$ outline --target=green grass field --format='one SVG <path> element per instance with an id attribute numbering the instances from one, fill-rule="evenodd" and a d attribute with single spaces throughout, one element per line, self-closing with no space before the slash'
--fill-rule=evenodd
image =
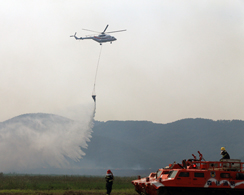
<path id="1" fill-rule="evenodd" d="M 44 195 L 48 194 L 59 195 L 63 194 L 68 195 L 91 195 L 106 194 L 105 181 L 104 177 L 86 176 L 63 176 L 41 175 L 0 175 L 0 194 L 37 194 Z M 113 188 L 111 195 L 135 195 L 137 194 L 134 189 L 133 185 L 131 183 L 132 180 L 136 179 L 136 177 L 115 177 L 114 181 Z"/>

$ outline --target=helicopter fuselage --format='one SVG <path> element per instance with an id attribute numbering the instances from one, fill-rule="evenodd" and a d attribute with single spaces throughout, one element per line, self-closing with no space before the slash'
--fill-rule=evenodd
<path id="1" fill-rule="evenodd" d="M 109 42 L 113 43 L 112 42 L 117 40 L 116 38 L 107 34 L 101 34 L 97 36 L 93 36 L 81 37 L 79 38 L 75 36 L 76 39 L 82 39 L 80 40 L 87 39 L 91 39 L 95 41 L 100 43 L 100 44 L 102 43 Z"/>
<path id="2" fill-rule="evenodd" d="M 110 42 L 118 40 L 114 37 L 109 35 L 103 34 L 102 35 L 96 36 L 95 35 L 92 39 L 95 41 L 100 42 L 98 43 Z"/>

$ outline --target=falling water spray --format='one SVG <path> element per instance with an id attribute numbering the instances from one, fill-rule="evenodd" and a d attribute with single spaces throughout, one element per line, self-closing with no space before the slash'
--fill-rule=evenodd
<path id="1" fill-rule="evenodd" d="M 87 142 L 90 141 L 92 130 L 94 124 L 95 106 L 93 110 L 89 105 L 90 115 L 87 110 L 83 110 L 84 114 L 81 120 L 74 120 L 59 115 L 40 113 L 24 114 L 0 123 L 0 165 L 1 163 L 0 171 L 5 172 L 17 172 L 24 173 L 30 170 L 35 174 L 34 170 L 52 168 L 60 168 L 62 169 L 70 167 L 70 163 L 80 161 L 85 154 L 84 149 L 88 147 Z"/>

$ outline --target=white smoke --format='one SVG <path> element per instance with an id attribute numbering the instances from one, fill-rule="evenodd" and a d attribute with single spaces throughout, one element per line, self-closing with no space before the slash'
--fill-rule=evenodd
<path id="1" fill-rule="evenodd" d="M 92 108 L 89 114 L 85 111 L 80 121 L 70 119 L 59 115 L 39 113 L 20 115 L 4 122 L 0 123 L 0 159 L 1 171 L 6 172 L 20 172 L 26 170 L 44 168 L 50 167 L 55 168 L 64 168 L 69 166 L 69 162 L 74 161 L 79 161 L 85 154 L 81 148 L 87 148 L 87 144 L 90 140 L 92 131 L 95 109 Z"/>

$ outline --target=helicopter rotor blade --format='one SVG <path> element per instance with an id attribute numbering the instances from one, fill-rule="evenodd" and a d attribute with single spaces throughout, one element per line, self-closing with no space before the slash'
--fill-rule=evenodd
<path id="1" fill-rule="evenodd" d="M 83 30 L 93 32 L 98 33 L 102 33 L 100 32 L 99 32 L 87 29 L 81 29 Z"/>
<path id="2" fill-rule="evenodd" d="M 112 33 L 119 32 L 126 31 L 126 28 L 125 30 L 121 30 L 108 32 L 106 33 Z"/>
<path id="3" fill-rule="evenodd" d="M 106 33 L 105 32 L 109 25 L 107 25 L 102 33 Z"/>

